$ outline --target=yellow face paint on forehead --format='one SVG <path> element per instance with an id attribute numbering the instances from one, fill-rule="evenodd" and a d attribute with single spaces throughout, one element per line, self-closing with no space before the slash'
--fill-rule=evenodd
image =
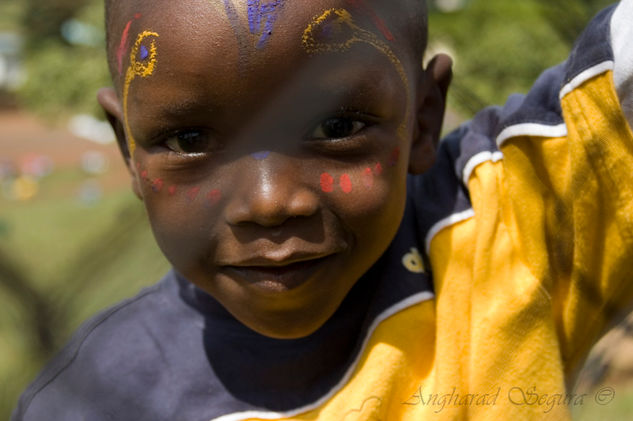
<path id="1" fill-rule="evenodd" d="M 407 75 L 401 62 L 389 46 L 378 38 L 375 34 L 356 25 L 350 13 L 344 9 L 328 9 L 309 23 L 302 36 L 302 42 L 305 49 L 309 54 L 315 54 L 333 52 L 344 52 L 348 50 L 356 43 L 365 43 L 372 46 L 382 53 L 391 61 L 399 75 L 407 92 L 409 85 Z M 399 137 L 406 138 L 406 125 L 410 116 L 410 108 L 408 104 L 405 119 L 398 128 Z"/>
<path id="2" fill-rule="evenodd" d="M 130 63 L 126 72 L 123 90 L 123 111 L 128 143 L 128 148 L 132 157 L 136 146 L 129 124 L 128 115 L 128 99 L 130 86 L 132 82 L 137 76 L 144 78 L 153 75 L 157 61 L 157 50 L 154 38 L 159 37 L 158 33 L 149 31 L 144 31 L 138 35 L 134 45 L 131 50 L 130 55 Z M 151 37 L 149 46 L 145 43 L 146 39 Z"/>

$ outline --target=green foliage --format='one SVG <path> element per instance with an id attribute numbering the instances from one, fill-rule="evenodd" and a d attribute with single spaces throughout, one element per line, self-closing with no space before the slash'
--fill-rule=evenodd
<path id="1" fill-rule="evenodd" d="M 104 50 L 87 47 L 70 47 L 52 42 L 48 47 L 42 48 L 27 56 L 26 65 L 28 80 L 19 92 L 21 103 L 28 108 L 48 117 L 56 117 L 65 116 L 72 112 L 89 112 L 97 116 L 100 112 L 96 100 L 97 89 L 102 86 L 108 86 L 110 82 L 109 75 L 105 64 L 106 59 Z"/>
<path id="2" fill-rule="evenodd" d="M 614 2 L 610 0 L 559 0 L 555 1 L 547 0 L 535 0 L 544 18 L 558 34 L 561 40 L 571 45 L 584 27 L 584 23 L 591 19 L 595 13 Z"/>
<path id="3" fill-rule="evenodd" d="M 64 40 L 61 35 L 60 28 L 64 22 L 76 16 L 77 12 L 88 3 L 88 0 L 25 0 L 22 18 L 23 27 L 28 28 L 26 32 L 27 45 L 29 50 L 46 49 L 47 45 L 42 45 L 43 40 L 54 43 L 63 43 Z"/>
<path id="4" fill-rule="evenodd" d="M 19 18 L 23 10 L 23 6 L 19 0 L 2 0 L 0 3 L 0 31 L 14 31 L 19 32 L 22 28 Z"/>
<path id="5" fill-rule="evenodd" d="M 62 118 L 72 113 L 84 112 L 102 115 L 95 99 L 97 89 L 111 84 L 106 62 L 105 46 L 103 32 L 103 5 L 101 1 L 59 0 L 55 2 L 47 2 L 32 0 L 37 6 L 32 9 L 26 9 L 24 20 L 26 25 L 27 43 L 25 54 L 25 65 L 27 73 L 26 83 L 18 92 L 20 102 L 29 109 L 50 118 Z M 96 41 L 91 39 L 89 45 L 72 45 L 61 36 L 62 24 L 68 23 L 70 19 L 93 30 L 99 35 Z M 39 21 L 47 21 L 41 28 Z M 59 3 L 59 9 L 52 6 Z"/>
<path id="6" fill-rule="evenodd" d="M 470 117 L 484 105 L 503 104 L 509 95 L 516 92 L 526 92 L 542 71 L 566 59 L 572 43 L 591 17 L 599 10 L 611 2 L 607 0 L 567 0 L 556 2 L 545 0 L 524 0 L 518 1 L 496 0 L 470 0 L 462 10 L 451 13 L 442 13 L 436 10 L 430 13 L 430 45 L 449 50 L 455 57 L 455 75 L 450 97 L 450 105 Z"/>

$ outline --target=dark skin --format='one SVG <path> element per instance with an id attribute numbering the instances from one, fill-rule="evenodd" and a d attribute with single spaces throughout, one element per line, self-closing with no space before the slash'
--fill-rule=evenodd
<path id="1" fill-rule="evenodd" d="M 397 30 L 395 42 L 387 42 L 371 23 L 349 9 L 356 25 L 373 33 L 381 43 L 358 42 L 346 50 L 310 54 L 301 41 L 307 26 L 327 9 L 343 9 L 350 4 L 344 1 L 287 2 L 277 17 L 274 30 L 264 46 L 255 46 L 261 36 L 248 32 L 245 2 L 232 1 L 241 12 L 245 38 L 252 41 L 245 55 L 221 6 L 205 1 L 165 2 L 158 7 L 129 10 L 129 14 L 142 13 L 130 32 L 155 31 L 156 66 L 150 77 L 137 77 L 130 83 L 126 116 L 123 95 L 125 73 L 116 81 L 118 89 L 104 88 L 97 96 L 114 127 L 132 178 L 133 192 L 144 202 L 157 242 L 172 265 L 189 280 L 213 296 L 239 321 L 261 334 L 277 338 L 297 338 L 311 334 L 333 314 L 353 285 L 387 248 L 397 230 L 404 210 L 406 174 L 425 172 L 433 163 L 451 74 L 449 57 L 438 56 L 423 70 L 412 57 Z M 347 34 L 324 32 L 322 42 L 341 41 Z M 389 45 L 392 58 L 376 46 Z M 407 77 L 398 71 L 398 62 Z"/>

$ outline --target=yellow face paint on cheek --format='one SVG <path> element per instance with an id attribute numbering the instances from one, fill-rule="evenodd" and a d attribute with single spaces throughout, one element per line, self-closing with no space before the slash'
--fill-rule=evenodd
<path id="1" fill-rule="evenodd" d="M 388 45 L 371 32 L 361 28 L 355 24 L 350 13 L 344 9 L 328 9 L 309 23 L 302 36 L 302 42 L 305 49 L 309 54 L 315 54 L 331 52 L 344 52 L 348 50 L 356 43 L 365 43 L 371 45 L 386 56 L 395 67 L 407 91 L 409 85 L 407 76 L 401 62 Z M 406 126 L 410 116 L 410 108 L 408 103 L 404 120 L 398 128 L 398 134 L 402 139 L 406 139 Z"/>
<path id="2" fill-rule="evenodd" d="M 126 72 L 123 90 L 123 110 L 125 127 L 127 135 L 129 152 L 132 157 L 136 146 L 129 124 L 128 115 L 128 99 L 131 82 L 138 76 L 144 78 L 151 76 L 154 72 L 157 60 L 157 50 L 154 38 L 159 37 L 158 33 L 149 31 L 144 31 L 138 35 L 130 54 L 130 63 Z M 145 40 L 150 38 L 149 46 Z"/>

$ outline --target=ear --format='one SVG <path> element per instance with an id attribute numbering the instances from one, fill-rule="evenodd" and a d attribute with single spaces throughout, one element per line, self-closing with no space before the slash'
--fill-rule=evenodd
<path id="1" fill-rule="evenodd" d="M 413 174 L 419 174 L 428 170 L 435 163 L 436 150 L 440 137 L 445 110 L 447 93 L 452 77 L 452 60 L 448 55 L 440 54 L 433 58 L 422 73 L 418 89 L 418 97 L 416 113 L 416 119 L 409 163 L 409 172 Z"/>
<path id="2" fill-rule="evenodd" d="M 133 165 L 129 150 L 123 122 L 124 118 L 121 104 L 117 96 L 116 91 L 112 88 L 100 88 L 97 94 L 97 99 L 114 131 L 117 140 L 118 146 L 132 179 L 132 189 L 135 195 L 142 200 L 137 169 Z"/>

